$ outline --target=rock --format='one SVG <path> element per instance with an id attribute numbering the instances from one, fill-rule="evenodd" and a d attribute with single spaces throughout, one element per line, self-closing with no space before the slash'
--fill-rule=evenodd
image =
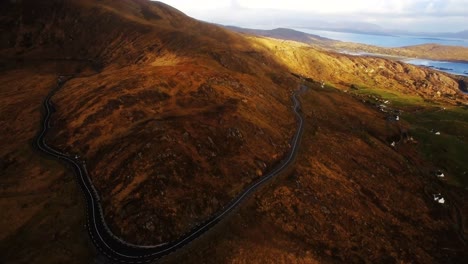
<path id="1" fill-rule="evenodd" d="M 256 159 L 255 162 L 255 163 L 258 168 L 262 168 L 265 169 L 267 167 L 266 163 L 260 160 Z"/>
<path id="2" fill-rule="evenodd" d="M 214 143 L 211 137 L 208 136 L 208 140 L 213 147 L 214 145 Z"/>
<path id="3" fill-rule="evenodd" d="M 146 221 L 145 228 L 146 229 L 149 231 L 153 232 L 155 230 L 155 226 L 153 222 L 152 221 L 148 221 L 147 223 Z"/>
<path id="4" fill-rule="evenodd" d="M 243 139 L 243 135 L 242 134 L 238 128 L 229 128 L 228 133 L 228 138 L 234 138 Z"/>
<path id="5" fill-rule="evenodd" d="M 189 134 L 186 130 L 183 134 L 183 140 L 186 141 L 188 140 L 190 135 Z"/>
<path id="6" fill-rule="evenodd" d="M 329 209 L 325 206 L 321 206 L 321 211 L 325 214 L 330 214 L 331 213 Z"/>
<path id="7" fill-rule="evenodd" d="M 262 176 L 263 174 L 262 170 L 258 169 L 256 169 L 256 175 L 258 176 Z"/>

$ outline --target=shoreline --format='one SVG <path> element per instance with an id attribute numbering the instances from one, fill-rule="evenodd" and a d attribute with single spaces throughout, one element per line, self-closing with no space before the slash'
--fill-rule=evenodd
<path id="1" fill-rule="evenodd" d="M 460 60 L 455 61 L 453 60 L 438 60 L 423 58 L 413 57 L 409 57 L 393 55 L 379 53 L 361 52 L 355 52 L 343 50 L 342 50 L 336 52 L 343 54 L 352 56 L 375 57 L 388 59 L 401 62 L 420 67 L 423 67 L 452 75 L 464 77 L 468 77 L 468 67 L 466 71 L 461 73 L 457 72 L 451 72 L 454 70 L 450 68 L 444 69 L 439 67 L 431 65 L 424 65 L 412 63 L 408 61 L 417 60 L 423 60 L 435 62 L 446 62 L 451 63 L 468 64 L 468 61 Z"/>
<path id="2" fill-rule="evenodd" d="M 461 63 L 468 64 L 468 60 L 464 60 L 442 59 L 436 59 L 424 57 L 409 57 L 400 55 L 396 55 L 381 53 L 375 53 L 363 51 L 359 52 L 360 51 L 352 51 L 344 49 L 340 49 L 342 50 L 336 50 L 336 52 L 343 54 L 345 54 L 355 56 L 372 56 L 385 58 L 397 60 L 401 61 L 406 60 L 426 60 L 440 62 Z"/>

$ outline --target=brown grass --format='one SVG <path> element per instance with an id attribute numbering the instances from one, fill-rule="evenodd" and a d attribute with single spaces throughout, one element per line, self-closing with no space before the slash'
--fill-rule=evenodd
<path id="1" fill-rule="evenodd" d="M 32 75 L 30 70 L 11 70 L 1 74 L 0 80 L 1 106 L 0 113 L 1 119 L 0 132 L 2 139 L 1 157 L 0 204 L 2 211 L 2 217 L 0 221 L 0 248 L 1 254 L 0 261 L 4 263 L 80 263 L 89 261 L 93 251 L 89 244 L 84 226 L 84 210 L 81 192 L 74 180 L 74 176 L 58 163 L 38 155 L 32 148 L 32 141 L 38 129 L 41 112 L 41 104 L 43 99 L 56 82 L 56 75 L 38 70 Z M 45 68 L 54 68 L 49 64 L 43 64 Z"/>

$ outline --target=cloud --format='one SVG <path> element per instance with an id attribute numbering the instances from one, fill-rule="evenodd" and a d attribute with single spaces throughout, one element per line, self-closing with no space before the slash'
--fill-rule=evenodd
<path id="1" fill-rule="evenodd" d="M 188 0 L 164 0 L 162 1 L 177 8 L 189 15 L 198 19 L 216 23 L 252 27 L 269 27 L 306 26 L 313 23 L 340 22 L 348 21 L 359 22 L 371 22 L 387 28 L 400 27 L 416 31 L 458 31 L 466 29 L 468 22 L 467 16 L 468 12 L 468 0 L 340 0 L 204 0 L 192 1 Z"/>

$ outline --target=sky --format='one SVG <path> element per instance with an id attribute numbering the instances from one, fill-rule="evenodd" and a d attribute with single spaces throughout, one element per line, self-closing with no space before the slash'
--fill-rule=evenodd
<path id="1" fill-rule="evenodd" d="M 218 24 L 255 28 L 270 29 L 280 27 L 306 27 L 350 25 L 357 27 L 376 25 L 386 29 L 396 29 L 417 32 L 456 32 L 468 29 L 468 0 L 195 0 L 159 0 L 178 9 L 188 15 L 197 19 Z"/>

